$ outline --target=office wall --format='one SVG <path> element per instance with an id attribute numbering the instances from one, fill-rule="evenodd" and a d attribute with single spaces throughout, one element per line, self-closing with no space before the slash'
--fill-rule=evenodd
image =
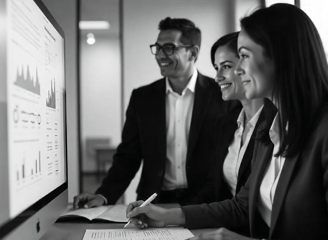
<path id="1" fill-rule="evenodd" d="M 67 130 L 68 164 L 68 168 L 69 176 L 68 174 L 69 201 L 72 201 L 74 196 L 79 192 L 79 151 L 78 120 L 78 67 L 78 51 L 77 46 L 78 36 L 77 32 L 78 0 L 43 0 L 43 2 L 63 29 L 65 33 L 66 40 L 65 44 L 66 50 L 66 75 L 67 97 Z"/>
<path id="2" fill-rule="evenodd" d="M 96 43 L 92 45 L 86 44 L 86 37 L 87 31 L 85 31 L 81 37 L 80 41 L 81 51 L 81 124 L 81 134 L 83 145 L 83 161 L 82 168 L 83 172 L 95 172 L 96 168 L 96 162 L 93 153 L 86 147 L 86 138 L 110 138 L 110 146 L 115 147 L 120 143 L 121 138 L 121 63 L 120 42 L 118 34 L 109 34 L 103 35 L 95 33 L 96 39 Z"/>

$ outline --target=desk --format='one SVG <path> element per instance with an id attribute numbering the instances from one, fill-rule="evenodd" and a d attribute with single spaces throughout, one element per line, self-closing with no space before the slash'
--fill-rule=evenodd
<path id="1" fill-rule="evenodd" d="M 69 223 L 60 222 L 54 224 L 45 234 L 40 240 L 82 240 L 86 229 L 122 229 L 125 224 L 126 223 Z M 198 235 L 204 232 L 212 231 L 216 230 L 212 228 L 213 229 L 200 229 L 190 230 L 194 235 Z M 157 204 L 162 207 L 167 208 L 179 207 L 179 204 Z M 129 228 L 135 228 L 134 224 L 131 224 L 126 227 Z"/>
<path id="2" fill-rule="evenodd" d="M 115 154 L 116 150 L 117 149 L 109 148 L 96 148 L 95 150 L 96 154 L 97 170 L 97 176 L 98 180 L 100 179 L 100 175 L 104 172 L 106 162 L 107 163 L 112 164 L 113 160 L 113 155 Z"/>
<path id="3" fill-rule="evenodd" d="M 115 223 L 99 223 L 95 224 L 77 223 L 55 223 L 52 227 L 40 240 L 82 240 L 86 229 L 122 229 L 124 225 L 125 224 Z M 198 235 L 204 232 L 210 231 L 214 231 L 216 229 L 198 229 L 194 230 L 190 230 L 194 235 Z M 134 228 L 134 224 L 130 224 L 127 228 Z"/>

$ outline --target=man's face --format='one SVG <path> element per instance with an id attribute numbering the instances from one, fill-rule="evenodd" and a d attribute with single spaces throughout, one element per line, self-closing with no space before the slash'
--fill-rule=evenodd
<path id="1" fill-rule="evenodd" d="M 162 48 L 160 51 L 159 50 L 155 56 L 161 71 L 161 74 L 166 77 L 173 78 L 185 78 L 189 77 L 191 67 L 193 66 L 192 64 L 193 60 L 191 58 L 191 52 L 189 48 L 175 48 L 173 55 L 168 56 L 164 54 Z M 169 43 L 173 44 L 177 46 L 185 45 L 180 40 L 182 35 L 181 31 L 177 30 L 164 30 L 159 33 L 156 43 L 162 46 Z"/>

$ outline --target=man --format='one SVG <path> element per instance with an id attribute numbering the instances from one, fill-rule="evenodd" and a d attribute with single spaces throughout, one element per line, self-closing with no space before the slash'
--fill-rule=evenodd
<path id="1" fill-rule="evenodd" d="M 131 182 L 143 161 L 143 167 L 139 184 L 137 190 L 137 199 L 145 200 L 155 192 L 159 195 L 152 203 L 169 203 L 176 202 L 183 205 L 195 195 L 202 187 L 209 171 L 212 148 L 212 133 L 216 118 L 228 110 L 228 104 L 222 101 L 220 89 L 213 79 L 204 76 L 196 70 L 195 65 L 200 49 L 201 33 L 194 23 L 186 19 L 172 19 L 168 17 L 160 22 L 159 27 L 160 32 L 156 43 L 151 46 L 151 50 L 157 61 L 164 78 L 147 85 L 133 91 L 126 114 L 126 121 L 124 125 L 121 144 L 117 148 L 113 163 L 101 185 L 95 194 L 83 193 L 74 198 L 74 207 L 77 208 L 82 206 L 86 208 L 106 204 L 115 204 Z"/>

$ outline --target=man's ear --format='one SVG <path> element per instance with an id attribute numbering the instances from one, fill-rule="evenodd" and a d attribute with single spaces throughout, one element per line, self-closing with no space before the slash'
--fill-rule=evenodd
<path id="1" fill-rule="evenodd" d="M 199 52 L 199 46 L 195 45 L 196 46 L 192 46 L 190 49 L 191 54 L 190 56 L 190 60 L 193 60 L 195 62 L 197 60 Z"/>

